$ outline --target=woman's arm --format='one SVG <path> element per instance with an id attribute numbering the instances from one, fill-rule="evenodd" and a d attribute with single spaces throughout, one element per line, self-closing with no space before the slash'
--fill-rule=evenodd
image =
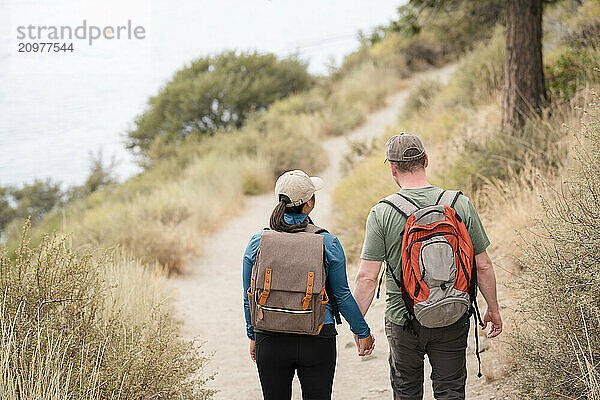
<path id="1" fill-rule="evenodd" d="M 243 270 L 242 274 L 243 290 L 243 303 L 246 326 L 246 333 L 249 339 L 254 340 L 254 329 L 251 323 L 250 311 L 249 306 L 248 290 L 250 286 L 252 269 L 254 264 L 257 251 L 260 244 L 261 235 L 262 231 L 253 236 L 248 244 L 243 256 Z"/>
<path id="2" fill-rule="evenodd" d="M 366 338 L 370 336 L 370 330 L 352 294 L 348 285 L 346 267 L 346 258 L 342 247 L 338 239 L 332 236 L 332 240 L 326 240 L 326 244 L 325 248 L 327 267 L 328 265 L 327 275 L 332 292 L 331 294 L 335 297 L 340 312 L 350 325 L 351 331 L 360 338 Z"/>

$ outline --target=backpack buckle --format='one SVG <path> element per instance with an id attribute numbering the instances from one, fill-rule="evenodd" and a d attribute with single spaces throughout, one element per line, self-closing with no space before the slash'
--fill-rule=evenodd
<path id="1" fill-rule="evenodd" d="M 265 272 L 265 279 L 264 288 L 260 296 L 258 303 L 261 305 L 265 305 L 267 299 L 270 293 L 271 280 L 272 270 L 271 268 L 267 268 Z"/>
<path id="2" fill-rule="evenodd" d="M 312 297 L 314 280 L 314 272 L 309 272 L 308 275 L 307 280 L 307 284 L 306 293 L 302 301 L 302 310 L 306 310 L 309 308 Z"/>

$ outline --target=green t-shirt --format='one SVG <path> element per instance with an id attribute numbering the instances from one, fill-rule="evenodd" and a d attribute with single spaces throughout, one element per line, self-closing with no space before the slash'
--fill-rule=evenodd
<path id="1" fill-rule="evenodd" d="M 401 257 L 401 234 L 406 222 L 406 218 L 396 210 L 386 203 L 379 203 L 371 209 L 367 219 L 365 237 L 361 255 L 361 259 L 376 261 L 384 261 L 393 269 L 396 276 L 400 273 Z M 479 254 L 486 250 L 490 243 L 477 212 L 469 198 L 462 194 L 456 201 L 454 208 L 465 224 L 474 247 L 475 254 Z M 385 315 L 387 319 L 398 325 L 404 325 L 406 312 L 406 308 L 400 291 L 388 270 L 386 268 L 386 308 Z M 435 204 L 443 189 L 433 186 L 411 189 L 401 189 L 399 193 L 411 199 L 420 207 L 426 207 Z"/>

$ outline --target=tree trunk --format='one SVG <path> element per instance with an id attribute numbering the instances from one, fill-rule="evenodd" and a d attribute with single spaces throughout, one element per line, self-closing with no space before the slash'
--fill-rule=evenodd
<path id="1" fill-rule="evenodd" d="M 542 109 L 546 104 L 546 97 L 542 58 L 542 20 L 543 0 L 506 0 L 507 13 L 506 20 L 506 36 L 502 98 L 502 120 L 503 128 L 508 131 L 522 127 L 526 117 L 534 113 L 540 114 Z"/>

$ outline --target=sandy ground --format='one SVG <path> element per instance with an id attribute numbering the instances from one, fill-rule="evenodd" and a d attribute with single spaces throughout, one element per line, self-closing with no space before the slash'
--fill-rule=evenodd
<path id="1" fill-rule="evenodd" d="M 177 316 L 183 323 L 185 335 L 200 338 L 205 341 L 204 350 L 214 355 L 206 370 L 217 374 L 209 386 L 217 390 L 216 399 L 262 399 L 260 385 L 255 365 L 248 356 L 248 340 L 245 334 L 242 303 L 241 264 L 242 255 L 250 236 L 267 225 L 275 200 L 271 192 L 263 195 L 245 198 L 245 210 L 238 216 L 228 221 L 216 232 L 204 241 L 203 256 L 194 260 L 183 275 L 169 281 L 174 290 L 174 303 Z M 333 398 L 346 400 L 361 399 L 392 399 L 387 361 L 388 349 L 384 331 L 384 294 L 379 300 L 375 300 L 367 316 L 367 320 L 376 336 L 376 348 L 373 355 L 363 358 L 358 357 L 352 335 L 346 322 L 338 327 L 338 359 Z M 412 79 L 407 88 L 388 97 L 386 106 L 369 116 L 365 123 L 342 137 L 328 139 L 324 144 L 330 161 L 329 166 L 321 175 L 327 186 L 317 194 L 317 205 L 312 216 L 316 224 L 326 227 L 331 226 L 331 193 L 339 177 L 339 166 L 342 156 L 349 150 L 348 141 L 369 138 L 383 133 L 388 125 L 396 123 L 399 111 L 407 97 L 411 84 L 426 76 L 434 77 L 441 81 L 446 81 L 455 68 L 451 66 L 417 75 Z M 494 390 L 481 379 L 476 378 L 477 364 L 474 353 L 473 333 L 470 333 L 468 355 L 469 381 L 467 385 L 470 399 L 490 399 Z M 432 399 L 431 384 L 428 377 L 430 370 L 426 362 L 425 399 Z M 299 384 L 295 378 L 293 399 L 301 399 Z M 349 281 L 353 282 L 355 274 L 350 274 Z"/>

